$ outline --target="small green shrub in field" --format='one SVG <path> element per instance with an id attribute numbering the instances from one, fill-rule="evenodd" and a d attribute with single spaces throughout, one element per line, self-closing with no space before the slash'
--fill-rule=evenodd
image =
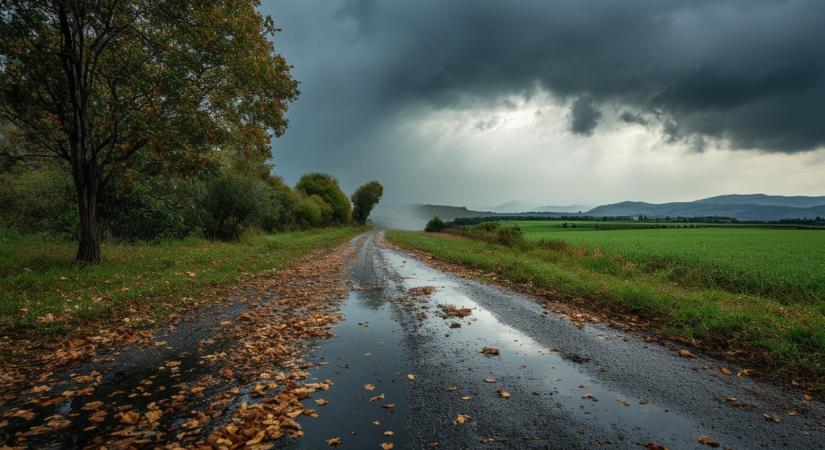
<path id="1" fill-rule="evenodd" d="M 446 227 L 446 225 L 440 218 L 436 216 L 431 219 L 425 226 L 425 232 L 439 232 L 443 231 Z"/>
<path id="2" fill-rule="evenodd" d="M 506 224 L 499 222 L 485 222 L 480 224 L 467 227 L 458 227 L 450 229 L 451 233 L 462 235 L 489 242 L 510 246 L 523 242 L 523 233 L 518 225 Z"/>

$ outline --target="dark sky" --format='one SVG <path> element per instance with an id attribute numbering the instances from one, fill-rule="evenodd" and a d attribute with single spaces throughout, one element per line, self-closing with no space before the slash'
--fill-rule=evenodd
<path id="1" fill-rule="evenodd" d="M 425 0 L 403 1 L 353 0 L 264 0 L 262 8 L 284 30 L 276 36 L 276 46 L 294 66 L 294 74 L 301 82 L 302 96 L 290 109 L 291 125 L 284 137 L 273 142 L 276 171 L 292 183 L 305 171 L 322 170 L 334 174 L 348 191 L 370 178 L 385 183 L 387 201 L 449 203 L 477 206 L 519 200 L 553 203 L 594 203 L 630 199 L 659 201 L 688 199 L 731 192 L 764 192 L 784 194 L 824 194 L 825 186 L 825 2 L 819 0 L 719 0 L 713 1 L 617 0 Z"/>

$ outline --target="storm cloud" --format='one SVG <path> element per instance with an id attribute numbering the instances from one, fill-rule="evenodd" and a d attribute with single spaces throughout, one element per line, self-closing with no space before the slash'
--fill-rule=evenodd
<path id="1" fill-rule="evenodd" d="M 304 94 L 289 112 L 293 123 L 285 138 L 274 145 L 277 165 L 279 151 L 300 151 L 306 160 L 324 160 L 330 166 L 344 166 L 353 153 L 377 166 L 387 150 L 387 130 L 405 119 L 434 111 L 468 111 L 491 110 L 545 97 L 567 109 L 566 132 L 592 140 L 611 129 L 603 124 L 646 129 L 661 136 L 664 143 L 682 142 L 695 149 L 716 148 L 783 154 L 801 153 L 825 148 L 825 3 L 818 0 L 706 0 L 684 1 L 654 0 L 459 0 L 373 1 L 271 0 L 261 6 L 283 30 L 274 41 L 294 67 Z M 492 133 L 505 122 L 495 116 L 471 119 L 470 127 L 480 133 Z"/>
<path id="2" fill-rule="evenodd" d="M 594 130 L 602 116 L 602 112 L 598 108 L 590 97 L 585 95 L 577 98 L 572 102 L 570 110 L 570 131 L 576 134 L 584 136 L 592 135 Z"/>
<path id="3" fill-rule="evenodd" d="M 351 22 L 358 30 L 350 37 L 382 67 L 369 81 L 376 89 L 367 101 L 395 107 L 411 102 L 428 102 L 439 107 L 459 107 L 463 102 L 492 100 L 509 95 L 531 95 L 539 86 L 563 98 L 588 94 L 593 102 L 621 104 L 639 113 L 654 112 L 675 122 L 683 133 L 724 139 L 734 148 L 789 152 L 815 149 L 825 144 L 825 127 L 821 125 L 825 112 L 825 37 L 825 3 L 818 0 L 743 0 L 709 1 L 626 0 L 515 1 L 473 0 L 394 2 L 354 0 L 338 5 L 334 18 Z"/>

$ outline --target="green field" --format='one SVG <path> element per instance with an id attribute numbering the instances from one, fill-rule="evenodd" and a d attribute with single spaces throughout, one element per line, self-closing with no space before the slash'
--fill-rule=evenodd
<path id="1" fill-rule="evenodd" d="M 787 303 L 800 301 L 825 302 L 825 230 L 783 229 L 783 228 L 693 225 L 702 228 L 687 228 L 682 224 L 677 225 L 681 228 L 644 229 L 657 224 L 598 222 L 516 221 L 528 240 L 562 240 L 571 244 L 585 246 L 592 252 L 601 252 L 633 263 L 646 272 L 655 273 L 686 286 L 721 288 L 731 292 L 768 296 Z M 678 224 L 666 224 L 672 228 Z"/>
<path id="2" fill-rule="evenodd" d="M 212 290 L 236 286 L 239 281 L 264 271 L 282 268 L 307 253 L 341 244 L 365 229 L 353 228 L 333 228 L 252 236 L 235 243 L 219 242 L 200 239 L 179 240 L 155 244 L 134 244 L 106 243 L 103 248 L 104 263 L 94 266 L 77 266 L 72 263 L 76 243 L 30 235 L 20 235 L 0 230 L 0 327 L 0 337 L 41 339 L 70 333 L 76 325 L 95 325 L 119 316 L 132 307 L 146 313 L 144 322 L 135 326 L 151 326 L 177 307 L 194 298 L 205 301 Z"/>
<path id="3" fill-rule="evenodd" d="M 495 273 L 500 277 L 587 300 L 596 306 L 652 317 L 662 335 L 694 339 L 704 347 L 719 351 L 738 350 L 738 360 L 767 374 L 784 377 L 790 374 L 813 381 L 811 389 L 825 389 L 822 378 L 825 373 L 825 276 L 825 231 L 723 227 L 659 229 L 587 229 L 584 222 L 564 228 L 561 222 L 521 222 L 526 241 L 508 246 L 473 239 L 429 233 L 394 231 L 387 232 L 387 239 L 401 246 L 421 250 L 448 261 Z"/>

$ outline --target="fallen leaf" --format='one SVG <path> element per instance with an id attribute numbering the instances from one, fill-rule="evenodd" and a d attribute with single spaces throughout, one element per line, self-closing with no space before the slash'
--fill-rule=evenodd
<path id="1" fill-rule="evenodd" d="M 618 399 L 617 397 L 617 402 L 626 407 L 628 407 L 630 406 L 629 402 L 625 399 L 621 397 L 619 397 Z"/>
<path id="2" fill-rule="evenodd" d="M 393 436 L 394 434 L 394 432 L 388 430 L 383 433 L 384 436 Z"/>
<path id="3" fill-rule="evenodd" d="M 645 449 L 650 450 L 669 450 L 668 448 L 658 443 L 652 442 L 650 442 L 644 445 Z"/>
<path id="4" fill-rule="evenodd" d="M 498 355 L 500 354 L 499 349 L 490 347 L 483 347 L 480 353 L 482 354 L 489 355 Z"/>
<path id="5" fill-rule="evenodd" d="M 389 443 L 385 442 L 383 443 L 380 444 L 380 445 L 383 450 L 390 450 L 394 448 L 394 444 L 393 443 Z"/>
<path id="6" fill-rule="evenodd" d="M 452 392 L 457 390 L 460 388 L 457 386 L 451 386 L 447 388 L 448 393 L 449 392 Z"/>
<path id="7" fill-rule="evenodd" d="M 331 447 L 337 447 L 342 444 L 340 443 L 342 442 L 340 437 L 335 437 L 325 440 L 326 444 Z"/>
<path id="8" fill-rule="evenodd" d="M 486 377 L 482 380 L 488 383 L 492 383 L 496 382 L 496 379 L 492 377 Z"/>
<path id="9" fill-rule="evenodd" d="M 500 389 L 497 391 L 499 396 L 502 398 L 509 398 L 510 396 L 510 395 L 509 391 L 502 389 Z"/>
<path id="10" fill-rule="evenodd" d="M 714 439 L 705 435 L 703 435 L 696 439 L 701 444 L 706 445 L 712 447 L 719 447 L 720 443 Z"/>
<path id="11" fill-rule="evenodd" d="M 737 372 L 737 376 L 740 377 L 746 377 L 750 375 L 751 371 L 750 369 L 742 369 Z"/>
<path id="12" fill-rule="evenodd" d="M 125 411 L 127 412 L 122 412 L 118 414 L 122 422 L 126 424 L 133 425 L 138 423 L 141 417 L 139 413 L 134 411 Z"/>
<path id="13" fill-rule="evenodd" d="M 678 351 L 679 356 L 686 358 L 692 358 L 695 356 L 689 350 L 685 349 L 682 349 Z"/>
<path id="14" fill-rule="evenodd" d="M 324 406 L 328 404 L 328 401 L 320 398 L 315 400 L 315 404 L 318 406 Z"/>
<path id="15" fill-rule="evenodd" d="M 779 417 L 776 416 L 768 413 L 763 413 L 763 418 L 764 416 L 765 420 L 770 421 L 775 423 L 779 423 L 780 421 Z"/>
<path id="16" fill-rule="evenodd" d="M 363 385 L 363 388 L 368 391 L 373 391 L 375 390 L 375 386 L 371 384 L 367 384 Z"/>
<path id="17" fill-rule="evenodd" d="M 406 379 L 410 381 L 414 381 L 416 378 L 414 374 L 407 374 L 406 377 Z"/>
<path id="18" fill-rule="evenodd" d="M 720 367 L 719 370 L 722 374 L 729 375 L 731 375 L 733 370 L 727 367 Z"/>
<path id="19" fill-rule="evenodd" d="M 393 403 L 387 403 L 389 404 L 382 405 L 382 408 L 388 409 L 392 409 L 395 408 L 396 405 Z"/>
<path id="20" fill-rule="evenodd" d="M 145 413 L 145 416 L 150 423 L 154 423 L 158 421 L 161 417 L 163 413 L 159 410 L 152 410 L 154 411 L 149 411 Z"/>
<path id="21" fill-rule="evenodd" d="M 93 401 L 87 403 L 83 405 L 82 410 L 95 410 L 103 406 L 103 402 L 101 401 Z"/>
<path id="22" fill-rule="evenodd" d="M 456 424 L 460 425 L 465 423 L 466 421 L 470 419 L 470 416 L 462 414 L 458 414 L 455 419 L 453 423 Z"/>
<path id="23" fill-rule="evenodd" d="M 474 397 L 470 396 L 464 396 L 460 397 L 460 399 L 465 401 L 468 400 L 472 399 Z"/>

